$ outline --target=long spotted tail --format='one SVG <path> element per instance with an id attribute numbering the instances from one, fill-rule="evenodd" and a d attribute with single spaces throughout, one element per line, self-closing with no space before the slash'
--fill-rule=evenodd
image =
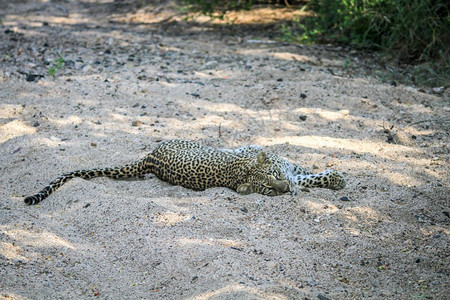
<path id="1" fill-rule="evenodd" d="M 147 173 L 151 172 L 149 160 L 148 158 L 144 158 L 143 160 L 130 164 L 114 168 L 101 168 L 95 169 L 79 170 L 64 174 L 59 177 L 50 183 L 35 195 L 29 196 L 24 199 L 25 204 L 30 205 L 34 205 L 40 202 L 46 198 L 68 181 L 73 178 L 79 177 L 83 179 L 89 179 L 99 177 L 107 177 L 116 179 L 126 178 L 138 176 L 142 176 Z"/>

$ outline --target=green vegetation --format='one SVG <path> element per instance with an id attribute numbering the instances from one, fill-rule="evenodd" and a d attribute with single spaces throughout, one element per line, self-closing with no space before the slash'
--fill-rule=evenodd
<path id="1" fill-rule="evenodd" d="M 450 2 L 435 0 L 311 0 L 307 6 L 313 12 L 312 16 L 295 22 L 295 26 L 302 32 L 296 37 L 299 42 L 335 42 L 345 44 L 360 49 L 380 50 L 394 58 L 400 63 L 416 65 L 410 68 L 412 82 L 421 85 L 437 85 L 450 83 L 450 54 L 449 50 L 450 40 Z"/>
<path id="2" fill-rule="evenodd" d="M 450 42 L 450 3 L 443 1 L 433 0 L 312 0 L 307 6 L 315 13 L 312 17 L 306 19 L 299 23 L 304 25 L 305 34 L 313 37 L 314 41 L 332 40 L 362 48 L 393 51 L 405 61 L 421 61 L 431 58 L 448 58 L 448 46 Z"/>
<path id="3" fill-rule="evenodd" d="M 347 45 L 357 49 L 368 50 L 376 50 L 388 55 L 399 63 L 405 63 L 414 66 L 411 70 L 411 78 L 414 83 L 427 85 L 448 84 L 450 80 L 450 2 L 442 0 L 311 0 L 301 9 L 307 11 L 311 14 L 294 21 L 290 26 L 282 25 L 281 30 L 281 39 L 293 43 L 337 43 Z M 245 1 L 231 0 L 227 1 L 213 0 L 185 0 L 184 3 L 210 16 L 219 9 L 223 17 L 226 11 L 238 8 L 250 8 L 256 2 L 260 3 L 265 1 Z"/>
<path id="4" fill-rule="evenodd" d="M 62 57 L 60 57 L 54 61 L 53 66 L 48 69 L 48 75 L 51 76 L 55 77 L 55 73 L 62 68 L 65 61 Z"/>
<path id="5" fill-rule="evenodd" d="M 203 14 L 208 16 L 212 18 L 218 18 L 222 19 L 227 11 L 242 9 L 247 10 L 251 8 L 255 1 L 252 0 L 230 0 L 226 1 L 220 0 L 183 0 L 182 3 L 184 10 L 199 11 Z"/>

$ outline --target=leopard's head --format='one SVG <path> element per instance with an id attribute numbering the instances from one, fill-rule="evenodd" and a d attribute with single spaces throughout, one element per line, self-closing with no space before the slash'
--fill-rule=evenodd
<path id="1" fill-rule="evenodd" d="M 244 195 L 255 193 L 271 196 L 276 196 L 286 194 L 295 194 L 295 186 L 293 183 L 286 179 L 281 170 L 272 163 L 265 152 L 259 151 L 257 155 L 256 162 L 252 163 L 250 167 L 246 183 L 242 184 L 237 187 L 237 192 Z"/>

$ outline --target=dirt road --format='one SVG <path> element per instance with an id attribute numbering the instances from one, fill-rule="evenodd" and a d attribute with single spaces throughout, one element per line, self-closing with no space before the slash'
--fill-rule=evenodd
<path id="1" fill-rule="evenodd" d="M 438 95 L 375 77 L 358 56 L 337 46 L 297 46 L 277 42 L 269 24 L 249 26 L 236 21 L 235 25 L 205 24 L 202 18 L 186 21 L 172 5 L 146 6 L 135 12 L 112 1 L 59 2 L 21 1 L 7 6 L 5 0 L 0 36 L 0 295 L 7 299 L 336 299 L 380 298 L 393 299 L 445 299 L 450 293 L 450 232 L 448 122 L 450 109 L 448 91 Z M 149 175 L 144 180 L 116 181 L 104 178 L 70 181 L 38 206 L 25 207 L 23 197 L 34 193 L 61 174 L 76 169 L 114 166 L 140 159 L 162 140 L 174 138 L 193 139 L 214 147 L 236 147 L 254 143 L 312 170 L 321 171 L 331 167 L 344 173 L 349 183 L 342 191 L 316 189 L 293 196 L 267 197 L 259 195 L 241 196 L 224 187 L 198 192 L 170 185 Z M 270 9 L 258 12 L 270 15 Z"/>

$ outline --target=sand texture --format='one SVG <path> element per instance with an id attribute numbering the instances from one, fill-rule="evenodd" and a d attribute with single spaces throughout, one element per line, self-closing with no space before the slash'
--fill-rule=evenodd
<path id="1" fill-rule="evenodd" d="M 449 114 L 450 109 L 448 88 L 436 93 L 376 77 L 360 54 L 335 46 L 300 46 L 276 41 L 270 24 L 248 25 L 241 18 L 234 24 L 204 22 L 203 17 L 186 21 L 171 1 L 132 9 L 117 1 L 12 1 L 2 1 L 0 43 L 0 297 L 7 299 L 432 299 L 448 299 L 450 292 Z M 151 174 L 142 179 L 116 181 L 104 177 L 91 180 L 73 179 L 37 206 L 24 206 L 23 197 L 35 193 L 63 173 L 79 169 L 116 166 L 138 160 L 164 140 L 174 138 L 195 140 L 213 147 L 236 147 L 255 144 L 316 172 L 333 168 L 343 173 L 348 181 L 347 187 L 339 191 L 316 189 L 293 196 L 268 197 L 255 194 L 243 197 L 225 187 L 194 191 L 160 181 Z"/>

